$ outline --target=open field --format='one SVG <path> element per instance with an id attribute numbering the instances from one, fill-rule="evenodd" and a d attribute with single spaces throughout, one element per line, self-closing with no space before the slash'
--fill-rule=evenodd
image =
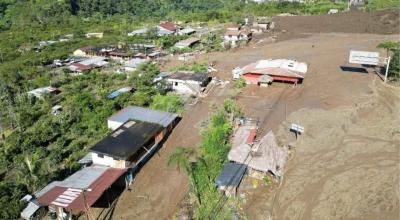
<path id="1" fill-rule="evenodd" d="M 266 58 L 292 58 L 309 64 L 309 71 L 303 83 L 294 88 L 290 85 L 276 83 L 267 89 L 251 86 L 244 88 L 236 99 L 248 117 L 259 117 L 261 123 L 260 136 L 271 130 L 277 133 L 281 143 L 293 143 L 295 148 L 287 167 L 283 185 L 278 189 L 269 189 L 262 187 L 246 191 L 246 202 L 243 210 L 248 219 L 266 219 L 270 215 L 278 219 L 395 219 L 399 209 L 398 196 L 399 148 L 398 119 L 400 104 L 399 91 L 381 85 L 379 77 L 370 70 L 367 74 L 341 71 L 340 66 L 347 65 L 349 49 L 375 50 L 378 43 L 388 39 L 398 39 L 399 35 L 377 35 L 397 32 L 399 22 L 393 21 L 392 13 L 378 15 L 388 17 L 390 22 L 379 24 L 381 29 L 372 29 L 366 33 L 363 28 L 351 28 L 354 24 L 345 22 L 352 16 L 339 14 L 328 17 L 321 29 L 316 29 L 300 19 L 313 19 L 294 17 L 278 18 L 278 30 L 288 30 L 277 43 L 260 43 L 236 50 L 201 55 L 197 61 L 215 61 L 218 71 L 215 75 L 224 80 L 230 80 L 232 68 Z M 230 94 L 229 85 L 223 88 L 215 87 L 208 96 L 186 111 L 180 123 L 160 150 L 142 169 L 136 177 L 134 184 L 122 194 L 113 207 L 103 212 L 100 219 L 170 219 L 188 190 L 187 180 L 184 174 L 166 166 L 169 154 L 178 146 L 196 146 L 200 141 L 199 124 L 208 117 L 215 105 L 219 105 Z M 298 122 L 306 127 L 306 133 L 296 142 L 287 130 L 286 118 L 291 122 Z M 356 15 L 352 18 L 356 20 L 365 15 Z M 291 21 L 299 23 L 290 27 Z M 346 19 L 335 18 L 343 15 Z"/>

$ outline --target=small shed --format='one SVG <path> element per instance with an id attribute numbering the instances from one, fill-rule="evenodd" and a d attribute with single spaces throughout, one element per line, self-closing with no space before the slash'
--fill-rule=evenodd
<path id="1" fill-rule="evenodd" d="M 229 162 L 225 164 L 220 174 L 217 178 L 215 182 L 215 183 L 219 190 L 225 193 L 225 195 L 230 196 L 235 196 L 237 192 L 237 189 L 240 184 L 243 177 L 246 171 L 246 165 L 234 163 Z"/>
<path id="2" fill-rule="evenodd" d="M 261 138 L 259 142 L 252 147 L 246 144 L 245 144 L 232 148 L 228 154 L 228 159 L 237 163 L 244 164 L 251 168 L 250 172 L 258 172 L 265 173 L 270 172 L 278 177 L 282 177 L 285 164 L 287 160 L 289 151 L 287 147 L 279 147 L 276 141 L 275 136 L 271 130 L 265 136 Z"/>
<path id="3" fill-rule="evenodd" d="M 136 90 L 132 87 L 124 87 L 119 89 L 115 91 L 114 91 L 107 96 L 108 99 L 113 99 L 121 95 L 121 94 L 128 93 L 132 93 Z"/>
<path id="4" fill-rule="evenodd" d="M 199 38 L 192 37 L 178 42 L 174 45 L 174 46 L 180 49 L 187 48 L 191 47 L 197 43 L 201 41 L 200 40 Z"/>
<path id="5" fill-rule="evenodd" d="M 22 219 L 28 220 L 35 219 L 40 219 L 44 217 L 46 213 L 46 212 L 45 208 L 40 205 L 37 201 L 33 199 L 34 200 L 29 201 L 27 205 L 20 214 Z"/>
<path id="6" fill-rule="evenodd" d="M 52 115 L 56 116 L 60 114 L 61 114 L 62 108 L 62 106 L 60 105 L 56 105 L 52 107 L 51 112 Z"/>
<path id="7" fill-rule="evenodd" d="M 99 32 L 97 33 L 89 33 L 85 34 L 85 37 L 88 38 L 103 38 L 103 34 L 104 36 L 103 32 Z"/>
<path id="8" fill-rule="evenodd" d="M 135 59 L 130 59 L 130 60 L 125 62 L 124 66 L 124 70 L 127 71 L 134 71 L 142 64 L 143 64 L 150 61 L 146 59 L 137 58 L 133 58 Z"/>
<path id="9" fill-rule="evenodd" d="M 188 27 L 189 28 L 185 28 L 181 30 L 180 30 L 178 34 L 181 35 L 190 35 L 196 32 L 196 30 L 192 28 Z"/>

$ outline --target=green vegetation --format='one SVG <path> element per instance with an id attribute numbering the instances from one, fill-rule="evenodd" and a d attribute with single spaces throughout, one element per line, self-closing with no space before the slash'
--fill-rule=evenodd
<path id="1" fill-rule="evenodd" d="M 366 8 L 369 10 L 375 10 L 392 9 L 400 9 L 400 1 L 398 0 L 368 0 L 367 3 Z"/>
<path id="2" fill-rule="evenodd" d="M 303 4 L 299 3 L 294 3 L 284 2 L 280 3 L 274 2 L 262 4 L 251 4 L 247 5 L 246 9 L 247 12 L 257 16 L 263 16 L 267 15 L 269 16 L 278 14 L 282 13 L 303 14 L 323 14 L 327 13 L 331 9 L 336 9 L 343 10 L 347 8 L 347 1 L 339 1 L 341 2 L 336 4 L 332 1 L 328 0 L 320 0 L 316 1 L 307 1 Z"/>
<path id="3" fill-rule="evenodd" d="M 263 181 L 265 186 L 267 186 L 271 184 L 271 180 L 269 176 L 267 176 L 267 175 L 263 177 Z"/>
<path id="4" fill-rule="evenodd" d="M 389 77 L 393 77 L 395 81 L 399 81 L 400 79 L 400 50 L 396 50 L 392 58 L 389 68 Z"/>
<path id="5" fill-rule="evenodd" d="M 234 82 L 234 88 L 239 89 L 244 88 L 246 85 L 246 80 L 242 77 L 239 78 L 239 79 Z"/>
<path id="6" fill-rule="evenodd" d="M 57 84 L 62 91 L 60 95 L 46 97 L 43 101 L 28 96 L 24 93 L 13 94 L 2 96 L 2 125 L 9 125 L 13 128 L 12 132 L 4 141 L 0 141 L 0 155 L 2 180 L 0 184 L 1 199 L 7 199 L 7 203 L 1 202 L 2 218 L 19 215 L 19 200 L 26 193 L 32 193 L 54 180 L 61 180 L 79 168 L 77 162 L 87 151 L 91 146 L 105 136 L 109 132 L 106 125 L 106 119 L 116 111 L 128 105 L 153 106 L 153 108 L 171 111 L 181 111 L 182 104 L 178 96 L 161 96 L 162 91 L 155 89 L 152 85 L 153 77 L 159 73 L 157 66 L 151 63 L 139 67 L 137 72 L 132 73 L 128 79 L 118 74 L 106 74 L 95 71 L 90 72 L 81 76 L 73 77 L 67 74 L 63 74 L 53 77 L 52 83 Z M 108 94 L 117 88 L 132 85 L 138 90 L 133 94 L 126 93 L 112 100 L 107 99 Z M 51 107 L 56 104 L 64 106 L 61 115 L 53 116 L 50 112 Z M 1 91 L 8 91 L 13 89 L 10 85 L 0 84 Z"/>
<path id="7" fill-rule="evenodd" d="M 396 81 L 399 81 L 400 79 L 400 41 L 387 41 L 380 43 L 377 47 L 379 48 L 386 49 L 386 55 L 387 57 L 391 56 L 391 61 L 389 66 L 389 70 L 388 77 L 392 78 Z"/>
<path id="8" fill-rule="evenodd" d="M 197 201 L 195 214 L 197 219 L 208 219 L 212 215 L 217 215 L 216 219 L 223 218 L 229 218 L 230 212 L 227 208 L 223 208 L 220 212 L 214 209 L 220 202 L 221 195 L 217 190 L 214 183 L 215 179 L 219 174 L 226 160 L 228 152 L 230 148 L 228 142 L 232 129 L 232 120 L 234 116 L 240 114 L 240 110 L 232 100 L 226 100 L 223 107 L 216 112 L 211 118 L 208 127 L 202 131 L 202 141 L 199 154 L 195 162 L 190 162 L 190 158 L 193 158 L 193 152 L 187 148 L 178 148 L 170 157 L 169 164 L 176 165 L 187 172 L 191 186 L 191 193 L 193 193 Z"/>
<path id="9" fill-rule="evenodd" d="M 381 43 L 376 47 L 379 48 L 386 49 L 386 54 L 387 52 L 386 56 L 388 57 L 389 56 L 389 52 L 391 51 L 395 51 L 400 49 L 400 41 L 397 42 L 393 41 L 386 41 Z"/>
<path id="10" fill-rule="evenodd" d="M 207 73 L 208 71 L 208 64 L 206 63 L 201 63 L 193 62 L 195 63 L 187 64 L 183 64 L 172 69 L 172 71 L 193 71 L 195 73 Z"/>
<path id="11" fill-rule="evenodd" d="M 156 95 L 155 97 L 154 95 L 153 101 L 151 105 L 151 108 L 158 110 L 170 112 L 183 112 L 183 104 L 181 98 L 177 95 L 164 95 L 166 96 L 160 95 Z"/>

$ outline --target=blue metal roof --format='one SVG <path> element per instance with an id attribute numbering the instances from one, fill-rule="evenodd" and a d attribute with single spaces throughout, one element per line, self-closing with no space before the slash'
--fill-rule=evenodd
<path id="1" fill-rule="evenodd" d="M 107 119 L 110 121 L 115 121 L 123 124 L 124 123 L 130 120 L 136 120 L 141 121 L 158 124 L 163 126 L 164 127 L 168 127 L 178 116 L 177 114 L 166 112 L 159 111 L 141 107 L 134 106 L 130 106 L 123 109 L 115 114 L 109 118 Z"/>
<path id="2" fill-rule="evenodd" d="M 217 178 L 215 182 L 216 186 L 233 186 L 237 187 L 240 183 L 245 173 L 246 169 L 246 165 L 233 163 L 230 162 L 225 164 L 220 174 Z"/>

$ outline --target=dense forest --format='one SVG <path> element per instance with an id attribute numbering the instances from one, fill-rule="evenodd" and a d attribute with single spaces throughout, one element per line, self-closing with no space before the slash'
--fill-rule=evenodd
<path id="1" fill-rule="evenodd" d="M 129 75 L 116 73 L 106 74 L 96 71 L 77 77 L 64 73 L 57 73 L 47 66 L 55 59 L 65 58 L 74 50 L 82 46 L 137 42 L 138 39 L 129 38 L 126 33 L 147 24 L 154 24 L 162 20 L 211 23 L 222 22 L 237 22 L 248 16 L 271 15 L 285 12 L 310 14 L 325 13 L 331 8 L 346 8 L 345 0 L 338 4 L 328 0 L 310 1 L 305 4 L 275 3 L 264 4 L 248 3 L 244 0 L 0 0 L 0 160 L 0 219 L 10 219 L 17 218 L 23 205 L 19 200 L 27 193 L 33 193 L 51 181 L 62 179 L 79 168 L 77 160 L 83 156 L 92 145 L 108 133 L 105 121 L 112 113 L 128 105 L 139 105 L 172 112 L 182 112 L 182 103 L 179 97 L 166 94 L 164 90 L 152 87 L 152 80 L 159 72 L 158 66 L 154 64 L 143 65 L 135 72 Z M 29 97 L 26 91 L 48 85 L 56 86 L 62 91 L 59 95 L 46 97 L 42 100 Z M 62 42 L 46 47 L 39 54 L 31 49 L 41 41 L 57 39 L 67 34 L 73 34 L 74 38 L 67 42 Z M 138 90 L 133 94 L 125 94 L 112 100 L 106 98 L 109 92 L 122 86 L 133 86 Z M 105 33 L 104 39 L 86 39 L 83 34 L 92 31 L 101 31 Z M 54 104 L 61 104 L 64 108 L 61 115 L 54 117 L 50 112 Z M 394 7 L 381 4 L 379 0 L 372 0 L 373 8 Z M 166 45 L 178 39 L 156 39 L 159 44 Z M 217 123 L 217 119 L 226 116 L 215 116 L 215 127 L 224 127 L 226 123 Z M 230 132 L 226 129 L 222 134 L 226 136 Z M 195 175 L 204 175 L 199 169 Z M 206 204 L 199 208 L 210 209 Z"/>

